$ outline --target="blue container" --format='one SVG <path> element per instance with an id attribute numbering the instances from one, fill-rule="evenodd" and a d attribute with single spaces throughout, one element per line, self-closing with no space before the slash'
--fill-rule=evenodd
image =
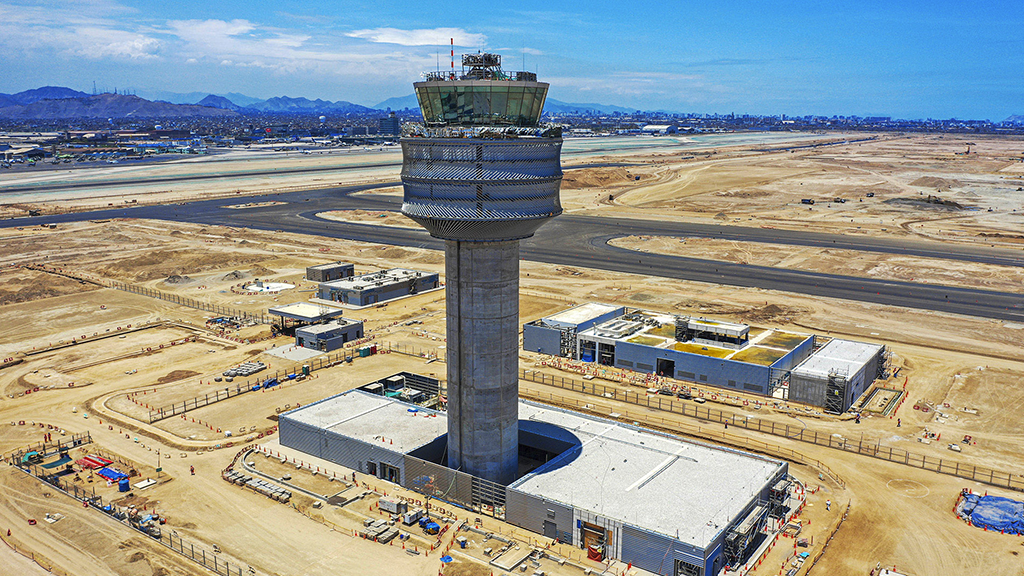
<path id="1" fill-rule="evenodd" d="M 592 352 L 586 351 L 588 352 L 582 352 L 581 355 L 581 361 L 586 362 L 592 362 L 594 361 L 594 357 Z"/>
<path id="2" fill-rule="evenodd" d="M 118 488 L 119 492 L 128 492 L 130 489 L 130 483 L 129 478 L 121 478 L 118 482 Z"/>

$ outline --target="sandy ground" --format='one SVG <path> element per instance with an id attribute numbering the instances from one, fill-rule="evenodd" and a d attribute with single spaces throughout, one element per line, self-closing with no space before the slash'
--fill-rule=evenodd
<path id="1" fill-rule="evenodd" d="M 872 278 L 975 288 L 1007 292 L 1024 292 L 1024 269 L 1018 267 L 1000 266 L 958 261 L 955 266 L 945 260 L 850 250 L 792 246 L 774 246 L 768 251 L 764 244 L 706 238 L 639 237 L 632 236 L 613 239 L 609 244 L 633 250 L 719 261 L 794 269 L 833 274 L 852 275 Z"/>
<path id="2" fill-rule="evenodd" d="M 444 375 L 445 366 L 415 356 L 381 355 L 317 373 L 317 378 L 222 402 L 152 425 L 137 420 L 149 412 L 126 395 L 146 390 L 144 403 L 174 403 L 212 390 L 209 380 L 227 367 L 257 356 L 277 369 L 294 364 L 264 354 L 289 338 L 241 343 L 268 333 L 264 326 L 219 335 L 206 329 L 209 313 L 15 266 L 42 262 L 94 278 L 125 281 L 234 309 L 256 312 L 309 298 L 313 285 L 302 280 L 307 265 L 339 260 L 354 262 L 358 273 L 400 266 L 443 272 L 442 253 L 289 234 L 129 220 L 5 231 L 0 254 L 0 357 L 19 356 L 63 341 L 113 332 L 115 336 L 23 356 L 23 362 L 0 370 L 0 449 L 7 451 L 41 439 L 40 429 L 9 422 L 44 422 L 72 432 L 90 431 L 101 449 L 132 461 L 149 475 L 161 450 L 162 482 L 141 497 L 170 516 L 169 528 L 252 565 L 261 574 L 434 574 L 437 559 L 410 555 L 348 536 L 373 503 L 360 501 L 350 509 L 316 511 L 298 497 L 295 509 L 225 483 L 218 476 L 246 437 L 227 439 L 213 430 L 272 427 L 278 410 L 320 398 L 401 370 Z M 949 241 L 1018 246 L 1021 140 L 926 136 L 886 137 L 878 141 L 793 151 L 757 152 L 751 144 L 698 151 L 665 141 L 615 154 L 577 149 L 579 162 L 629 161 L 631 166 L 568 171 L 562 196 L 567 209 L 596 214 L 818 229 L 861 234 L 919 235 Z M 721 401 L 715 408 L 963 463 L 1020 471 L 1024 438 L 1018 413 L 1024 404 L 1024 330 L 1002 322 L 760 290 L 725 287 L 523 262 L 519 313 L 524 323 L 584 301 L 603 301 L 673 313 L 692 313 L 803 333 L 830 334 L 887 344 L 901 375 L 881 385 L 909 389 L 898 429 L 888 417 L 866 416 L 861 424 L 785 405 L 757 410 Z M 949 508 L 963 486 L 1021 499 L 1021 495 L 946 476 L 783 438 L 730 428 L 729 434 L 705 423 L 523 382 L 522 393 L 608 415 L 613 411 L 654 426 L 736 445 L 766 443 L 822 461 L 845 480 L 845 490 L 818 477 L 815 469 L 795 464 L 792 471 L 810 486 L 822 485 L 805 509 L 814 552 L 848 501 L 852 511 L 814 573 L 865 574 L 878 562 L 915 575 L 1022 574 L 1019 539 L 974 529 L 955 519 Z M 0 473 L 0 527 L 19 527 L 14 537 L 70 574 L 194 573 L 198 567 L 122 526 L 107 522 L 9 468 Z M 800 248 L 746 245 L 720 241 L 629 238 L 619 241 L 635 249 L 822 271 L 844 270 L 869 276 L 1020 291 L 1019 270 L 827 251 L 816 255 Z M 356 312 L 375 339 L 444 356 L 444 291 L 439 291 Z M 236 169 L 231 162 L 268 162 L 267 167 L 350 161 L 339 157 L 263 160 L 256 156 L 160 167 L 158 174 Z M 255 278 L 291 283 L 297 287 L 275 294 L 240 294 L 237 287 Z M 50 511 L 66 513 L 68 519 L 27 532 L 25 519 Z M 396 216 L 354 212 L 337 216 L 356 221 L 401 225 Z M 779 544 L 756 574 L 776 574 L 786 553 Z M 449 573 L 490 573 L 479 564 L 459 556 Z M 326 491 L 332 484 L 291 473 L 303 485 Z M 975 441 L 956 454 L 945 447 L 966 435 Z M 116 329 L 147 322 L 153 327 L 118 336 Z M 535 368 L 541 358 L 523 352 L 520 366 Z M 919 202 L 931 193 L 948 204 Z M 798 203 L 804 197 L 817 199 L 813 209 Z M 832 514 L 822 512 L 825 498 L 833 500 Z M 971 141 L 971 155 L 958 155 Z"/>

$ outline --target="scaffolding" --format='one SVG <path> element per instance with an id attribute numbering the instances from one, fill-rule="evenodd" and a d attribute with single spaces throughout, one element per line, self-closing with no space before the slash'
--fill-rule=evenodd
<path id="1" fill-rule="evenodd" d="M 767 396 L 773 397 L 776 391 L 781 389 L 782 393 L 781 400 L 788 400 L 788 394 L 792 371 L 776 368 L 770 368 L 769 382 Z"/>
<path id="2" fill-rule="evenodd" d="M 824 405 L 823 407 L 825 412 L 835 414 L 839 414 L 845 411 L 844 402 L 848 387 L 848 373 L 846 369 L 831 368 L 828 373 Z"/>
<path id="3" fill-rule="evenodd" d="M 883 345 L 879 351 L 877 359 L 877 369 L 875 379 L 880 379 L 884 380 L 888 379 L 891 366 L 891 351 L 888 347 Z"/>
<path id="4" fill-rule="evenodd" d="M 577 329 L 575 325 L 567 328 L 560 330 L 560 339 L 559 348 L 561 357 L 569 358 L 575 360 L 577 359 Z"/>
<path id="5" fill-rule="evenodd" d="M 759 499 L 757 504 L 741 522 L 730 529 L 726 535 L 723 554 L 727 565 L 734 566 L 742 564 L 745 559 L 747 551 L 755 541 L 757 536 L 762 532 L 766 522 L 769 510 L 768 502 Z"/>

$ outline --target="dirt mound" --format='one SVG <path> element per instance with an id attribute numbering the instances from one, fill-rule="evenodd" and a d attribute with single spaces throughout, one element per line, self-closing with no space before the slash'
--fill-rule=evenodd
<path id="1" fill-rule="evenodd" d="M 133 563 L 146 560 L 146 555 L 142 552 L 136 551 L 127 558 L 127 563 Z"/>
<path id="2" fill-rule="evenodd" d="M 189 276 L 185 276 L 173 274 L 164 279 L 164 283 L 169 284 L 183 284 L 188 283 L 193 281 Z"/>
<path id="3" fill-rule="evenodd" d="M 98 289 L 94 284 L 84 284 L 68 278 L 41 273 L 28 271 L 22 278 L 6 276 L 3 285 L 0 289 L 0 305 L 19 303 L 72 294 L 76 294 Z"/>
<path id="4" fill-rule="evenodd" d="M 714 216 L 714 220 L 724 221 L 729 219 L 729 216 L 724 212 L 720 212 Z"/>
<path id="5" fill-rule="evenodd" d="M 959 185 L 959 182 L 938 177 L 926 176 L 917 179 L 910 183 L 910 185 L 915 186 L 925 187 L 939 189 L 950 189 L 954 186 Z"/>
<path id="6" fill-rule="evenodd" d="M 613 168 L 585 168 L 572 170 L 564 174 L 561 185 L 562 189 L 572 189 L 593 188 L 626 183 L 634 180 L 634 176 L 626 168 L 617 167 Z"/>
<path id="7" fill-rule="evenodd" d="M 157 379 L 157 384 L 162 384 L 176 381 L 195 376 L 200 375 L 200 373 L 188 370 L 174 370 L 166 375 Z"/>
<path id="8" fill-rule="evenodd" d="M 387 247 L 382 249 L 379 256 L 383 258 L 394 259 L 407 259 L 408 255 L 408 251 L 402 248 L 398 247 Z"/>
<path id="9" fill-rule="evenodd" d="M 247 271 L 249 274 L 256 277 L 265 277 L 276 274 L 275 271 L 264 266 L 259 264 Z"/>
<path id="10" fill-rule="evenodd" d="M 184 249 L 182 250 L 154 250 L 137 256 L 125 258 L 98 268 L 97 272 L 102 276 L 133 281 L 143 281 L 154 280 L 174 275 L 190 274 L 251 264 L 266 259 L 263 255 L 238 252 L 218 252 Z"/>
<path id="11" fill-rule="evenodd" d="M 245 274 L 240 271 L 236 270 L 226 274 L 223 278 L 223 280 L 231 281 L 232 280 L 238 280 L 244 278 Z"/>
<path id="12" fill-rule="evenodd" d="M 765 322 L 772 321 L 783 318 L 790 319 L 799 315 L 804 311 L 800 308 L 781 306 L 770 304 L 762 307 L 752 309 L 739 315 L 745 320 L 757 322 Z"/>
<path id="13" fill-rule="evenodd" d="M 176 237 L 184 236 L 184 233 L 178 230 L 174 230 L 168 235 Z"/>

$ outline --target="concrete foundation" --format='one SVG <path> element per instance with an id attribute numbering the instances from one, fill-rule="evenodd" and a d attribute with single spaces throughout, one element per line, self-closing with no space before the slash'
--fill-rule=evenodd
<path id="1" fill-rule="evenodd" d="M 483 242 L 463 242 L 448 239 L 446 246 L 447 363 L 448 371 L 448 467 L 506 485 L 515 479 L 518 466 L 518 321 L 519 241 Z"/>

